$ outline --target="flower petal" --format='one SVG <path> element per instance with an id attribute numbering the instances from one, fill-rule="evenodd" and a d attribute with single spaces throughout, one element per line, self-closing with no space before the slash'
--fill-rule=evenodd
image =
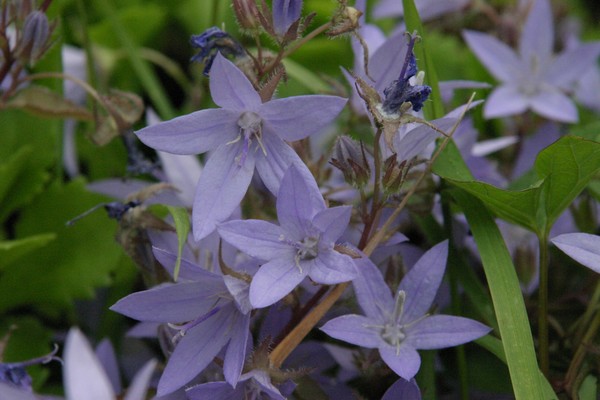
<path id="1" fill-rule="evenodd" d="M 416 349 L 439 349 L 458 345 L 469 342 L 488 334 L 492 329 L 474 320 L 466 318 L 446 315 L 433 315 L 425 318 L 419 322 L 405 329 L 407 335 L 406 342 L 408 344 Z"/>
<path id="2" fill-rule="evenodd" d="M 239 130 L 237 123 L 239 115 L 236 111 L 221 109 L 204 109 L 147 127 L 135 132 L 143 143 L 152 148 L 170 153 L 183 155 L 198 154 L 214 149 L 221 144 L 234 140 Z"/>
<path id="3" fill-rule="evenodd" d="M 209 84 L 210 88 L 211 96 L 215 104 L 226 109 L 238 111 L 255 111 L 262 103 L 259 95 L 254 88 L 252 84 L 240 69 L 239 69 L 230 61 L 218 53 L 213 62 L 210 72 Z"/>
<path id="4" fill-rule="evenodd" d="M 522 94 L 516 86 L 508 85 L 503 85 L 496 88 L 489 96 L 484 106 L 484 115 L 486 119 L 504 117 L 525 112 L 529 106 L 529 99 Z"/>
<path id="5" fill-rule="evenodd" d="M 285 232 L 281 227 L 265 221 L 259 220 L 235 220 L 223 223 L 219 225 L 218 232 L 224 240 L 250 256 L 263 260 L 270 260 L 277 257 L 282 257 L 286 254 L 294 255 L 295 251 L 289 244 L 282 241 L 281 239 Z"/>
<path id="6" fill-rule="evenodd" d="M 421 394 L 419 389 L 414 379 L 410 380 L 406 380 L 400 377 L 394 384 L 392 384 L 384 394 L 381 400 L 395 400 L 399 399 L 410 400 L 421 400 Z"/>
<path id="7" fill-rule="evenodd" d="M 316 213 L 326 208 L 325 202 L 312 175 L 309 177 L 295 165 L 291 165 L 283 177 L 278 195 L 276 207 L 279 222 L 282 228 L 300 239 L 309 231 L 311 222 Z"/>
<path id="8" fill-rule="evenodd" d="M 145 364 L 136 374 L 131 384 L 128 389 L 126 394 L 124 400 L 143 400 L 147 398 L 147 393 L 150 382 L 157 365 L 157 360 L 152 359 Z"/>
<path id="9" fill-rule="evenodd" d="M 306 95 L 272 100 L 262 105 L 259 111 L 260 116 L 263 118 L 263 129 L 267 130 L 271 133 L 277 135 L 287 141 L 295 141 L 305 138 L 322 130 L 334 121 L 346 104 L 347 99 L 335 96 L 319 95 Z"/>
<path id="10" fill-rule="evenodd" d="M 263 135 L 263 143 L 266 154 L 266 156 L 261 153 L 256 155 L 256 168 L 264 184 L 274 195 L 278 195 L 281 182 L 285 173 L 292 164 L 296 165 L 298 169 L 305 175 L 306 179 L 313 176 L 293 149 L 279 137 L 273 134 Z"/>
<path id="11" fill-rule="evenodd" d="M 373 262 L 366 255 L 361 258 L 353 260 L 356 266 L 358 277 L 352 281 L 353 287 L 359 304 L 364 313 L 371 318 L 382 323 L 387 320 L 388 315 L 394 307 L 394 300 L 381 272 Z"/>
<path id="12" fill-rule="evenodd" d="M 300 270 L 293 259 L 282 258 L 273 260 L 263 265 L 258 271 L 253 278 L 250 287 L 250 302 L 254 308 L 263 308 L 275 303 L 292 291 L 304 278 L 308 272 L 307 270 Z"/>
<path id="13" fill-rule="evenodd" d="M 588 71 L 593 68 L 597 68 L 596 62 L 600 54 L 600 43 L 596 42 L 577 45 L 574 49 L 564 51 L 552 61 L 544 77 L 545 81 L 559 87 L 563 90 L 568 91 L 572 90 L 574 82 L 578 80 Z M 577 63 L 572 61 L 577 59 Z"/>
<path id="14" fill-rule="evenodd" d="M 208 318 L 197 326 L 189 330 L 177 345 L 167 364 L 158 384 L 157 395 L 162 396 L 170 393 L 180 388 L 191 380 L 203 370 L 214 358 L 231 338 L 230 326 L 231 324 L 231 315 L 222 310 L 218 310 L 220 311 Z"/>
<path id="15" fill-rule="evenodd" d="M 481 61 L 494 77 L 501 81 L 507 82 L 514 81 L 523 70 L 522 63 L 513 50 L 505 44 L 494 37 L 480 32 L 465 30 L 463 36 L 468 45 L 480 61 Z"/>
<path id="16" fill-rule="evenodd" d="M 376 330 L 369 327 L 378 322 L 364 316 L 351 314 L 335 318 L 329 321 L 324 325 L 320 329 L 333 338 L 366 348 L 376 348 L 380 346 L 382 339 Z"/>
<path id="17" fill-rule="evenodd" d="M 542 90 L 534 97 L 531 98 L 531 108 L 539 114 L 549 119 L 562 122 L 570 123 L 574 123 L 578 121 L 578 111 L 573 101 L 568 97 L 557 89 L 547 87 Z"/>
<path id="18" fill-rule="evenodd" d="M 536 62 L 542 65 L 549 61 L 552 54 L 554 41 L 554 32 L 552 11 L 548 0 L 534 0 L 524 25 L 519 44 L 519 52 L 522 59 L 531 62 Z M 537 61 L 530 60 L 535 56 Z"/>
<path id="19" fill-rule="evenodd" d="M 223 367 L 223 371 L 226 381 L 234 387 L 237 385 L 245 362 L 248 342 L 250 335 L 249 327 L 250 319 L 250 313 L 243 315 L 236 310 L 232 313 L 235 313 L 235 318 L 231 326 L 232 337 L 227 346 Z"/>
<path id="20" fill-rule="evenodd" d="M 420 356 L 416 350 L 410 346 L 403 343 L 398 348 L 388 345 L 379 348 L 380 355 L 385 363 L 397 374 L 404 379 L 409 380 L 413 378 L 419 370 L 421 362 Z"/>
<path id="21" fill-rule="evenodd" d="M 231 385 L 226 382 L 210 382 L 190 387 L 186 392 L 187 397 L 191 400 L 204 400 L 208 399 L 213 400 L 229 400 L 239 398 L 243 398 L 245 391 L 245 386 L 239 386 L 235 389 L 231 387 Z"/>
<path id="22" fill-rule="evenodd" d="M 355 266 L 350 257 L 333 250 L 327 251 L 320 251 L 318 256 L 314 259 L 307 262 L 301 262 L 301 267 L 306 263 L 310 263 L 313 265 L 309 269 L 309 276 L 314 282 L 324 284 L 335 284 L 348 281 L 355 279 L 357 275 Z"/>
<path id="23" fill-rule="evenodd" d="M 426 252 L 406 275 L 402 280 L 398 289 L 404 291 L 406 295 L 404 306 L 404 312 L 402 318 L 402 322 L 407 323 L 411 322 L 423 316 L 429 309 L 435 297 L 440 284 L 444 275 L 448 251 L 448 241 L 443 241 L 436 245 Z"/>
<path id="24" fill-rule="evenodd" d="M 554 245 L 578 262 L 598 273 L 600 273 L 600 236 L 583 233 L 571 233 L 569 234 L 563 234 L 551 239 Z"/>
<path id="25" fill-rule="evenodd" d="M 183 282 L 175 284 L 164 284 L 151 289 L 131 294 L 121 299 L 109 309 L 135 319 L 148 322 L 179 323 L 190 321 L 207 312 L 214 307 L 215 300 L 214 296 L 221 291 L 226 290 L 222 282 L 220 286 L 214 287 L 211 282 L 200 281 L 196 282 Z"/>
<path id="26" fill-rule="evenodd" d="M 244 162 L 241 166 L 237 157 L 243 152 L 241 143 L 221 145 L 210 157 L 198 182 L 192 214 L 193 231 L 195 240 L 198 241 L 207 236 L 215 230 L 218 223 L 222 222 L 229 218 L 244 196 L 250 183 L 254 170 L 255 159 L 252 152 L 248 152 Z"/>
<path id="27" fill-rule="evenodd" d="M 86 399 L 111 400 L 115 398 L 110 381 L 93 351 L 89 343 L 79 329 L 75 328 L 71 328 L 66 338 L 64 353 L 64 384 L 66 396 L 68 400 Z"/>
<path id="28" fill-rule="evenodd" d="M 350 220 L 352 210 L 352 206 L 340 206 L 338 207 L 329 208 L 321 211 L 314 216 L 313 225 L 322 232 L 321 241 L 327 243 L 331 242 L 332 243 L 336 241 L 345 231 Z"/>

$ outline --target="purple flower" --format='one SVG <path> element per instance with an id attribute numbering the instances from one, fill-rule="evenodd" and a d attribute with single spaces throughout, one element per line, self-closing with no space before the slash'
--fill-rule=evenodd
<path id="1" fill-rule="evenodd" d="M 94 353 L 89 343 L 83 334 L 76 328 L 72 328 L 69 332 L 65 343 L 64 358 L 64 383 L 67 400 L 87 399 L 91 398 L 101 400 L 112 400 L 116 398 L 114 386 L 98 358 Z M 141 400 L 146 398 L 149 383 L 157 364 L 155 360 L 151 360 L 136 374 L 123 400 Z"/>
<path id="2" fill-rule="evenodd" d="M 174 284 L 164 284 L 148 290 L 132 294 L 118 301 L 110 309 L 140 321 L 180 324 L 173 340 L 177 343 L 158 385 L 158 394 L 162 396 L 175 391 L 190 381 L 206 368 L 225 346 L 226 348 L 223 364 L 224 377 L 230 385 L 235 385 L 240 377 L 245 358 L 249 335 L 250 308 L 247 299 L 247 285 L 232 276 L 223 276 L 206 271 L 198 266 L 182 260 L 180 277 L 193 277 L 198 280 L 189 280 Z M 170 259 L 174 265 L 176 255 L 171 255 Z M 168 255 L 163 253 L 163 261 L 169 259 Z"/>
<path id="3" fill-rule="evenodd" d="M 279 225 L 259 220 L 231 221 L 219 225 L 218 231 L 222 238 L 250 256 L 265 261 L 252 280 L 250 287 L 250 302 L 255 308 L 265 307 L 275 303 L 289 293 L 307 276 L 317 283 L 334 284 L 354 279 L 356 273 L 351 258 L 334 250 L 335 242 L 347 228 L 352 208 L 348 206 L 327 208 L 317 185 L 313 178 L 307 179 L 297 166 L 291 166 L 283 177 L 276 205 Z"/>
<path id="4" fill-rule="evenodd" d="M 521 35 L 518 52 L 514 51 L 494 37 L 480 32 L 464 31 L 464 37 L 470 48 L 495 78 L 502 82 L 490 95 L 484 107 L 485 118 L 494 118 L 520 114 L 529 109 L 547 118 L 563 122 L 577 122 L 578 113 L 574 103 L 566 94 L 574 89 L 576 80 L 594 64 L 600 53 L 600 44 L 596 43 L 586 44 L 567 50 L 556 56 L 553 54 L 554 34 L 552 14 L 548 0 L 536 0 L 530 10 Z"/>
<path id="5" fill-rule="evenodd" d="M 568 234 L 563 234 L 551 239 L 552 243 L 569 256 L 581 264 L 589 268 L 595 272 L 600 274 L 600 236 L 584 233 L 570 233 Z"/>
<path id="6" fill-rule="evenodd" d="M 442 242 L 426 252 L 402 280 L 393 299 L 379 269 L 366 257 L 355 260 L 360 276 L 353 281 L 358 302 L 366 315 L 346 315 L 330 320 L 321 329 L 330 336 L 365 348 L 378 348 L 383 361 L 402 378 L 409 380 L 413 378 L 421 366 L 417 349 L 438 349 L 458 345 L 478 338 L 488 333 L 490 329 L 479 322 L 460 317 L 442 315 L 430 316 L 427 312 L 431 306 L 444 274 L 447 255 L 447 242 Z"/>
<path id="7" fill-rule="evenodd" d="M 272 12 L 273 18 L 273 27 L 276 34 L 281 37 L 285 36 L 291 25 L 298 21 L 301 15 L 302 4 L 302 0 L 273 0 Z"/>
<path id="8" fill-rule="evenodd" d="M 294 151 L 284 140 L 291 141 L 299 140 L 319 131 L 332 122 L 345 105 L 347 100 L 339 97 L 319 95 L 276 99 L 263 103 L 247 77 L 229 61 L 219 54 L 215 58 L 210 77 L 210 88 L 213 101 L 223 108 L 202 110 L 140 130 L 137 134 L 142 142 L 155 149 L 177 154 L 197 154 L 213 150 L 198 183 L 193 210 L 193 228 L 195 240 L 199 240 L 211 233 L 219 222 L 226 220 L 241 201 L 250 183 L 255 167 L 264 183 L 272 193 L 277 193 L 284 173 L 290 165 L 295 164 L 309 174 L 308 170 Z"/>
<path id="9" fill-rule="evenodd" d="M 235 388 L 226 382 L 211 382 L 194 386 L 186 390 L 186 394 L 190 400 L 201 400 L 205 399 L 224 400 L 244 400 L 248 399 L 263 400 L 285 400 L 285 397 L 280 393 L 279 389 L 272 384 L 269 376 L 265 371 L 257 370 L 253 370 L 242 375 L 238 384 Z"/>
<path id="10" fill-rule="evenodd" d="M 409 400 L 421 400 L 421 394 L 417 384 L 414 379 L 409 380 L 405 380 L 402 378 L 400 378 L 386 391 L 381 400 L 392 400 L 396 399 Z"/>

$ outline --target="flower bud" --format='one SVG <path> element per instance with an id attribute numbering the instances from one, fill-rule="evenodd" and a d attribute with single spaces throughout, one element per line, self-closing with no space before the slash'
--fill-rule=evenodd
<path id="1" fill-rule="evenodd" d="M 190 40 L 193 47 L 199 49 L 199 53 L 192 57 L 191 62 L 200 62 L 204 64 L 203 74 L 208 76 L 214 59 L 219 51 L 224 56 L 244 57 L 246 55 L 241 44 L 228 34 L 216 27 L 211 27 L 199 35 L 193 35 Z"/>
<path id="2" fill-rule="evenodd" d="M 364 148 L 361 143 L 354 140 L 347 136 L 341 136 L 337 138 L 333 151 L 332 158 L 330 163 L 341 170 L 347 183 L 356 187 L 363 187 L 368 183 L 370 176 L 370 168 L 366 158 Z"/>
<path id="3" fill-rule="evenodd" d="M 302 0 L 273 0 L 272 10 L 273 22 L 273 28 L 278 37 L 285 37 L 291 26 L 299 20 L 301 16 Z"/>
<path id="4" fill-rule="evenodd" d="M 234 13 L 239 24 L 242 30 L 251 31 L 258 31 L 261 26 L 259 14 L 259 11 L 256 4 L 256 0 L 233 0 L 233 7 Z"/>
<path id="5" fill-rule="evenodd" d="M 398 163 L 396 154 L 394 154 L 385 160 L 383 169 L 384 171 L 382 179 L 382 185 L 384 190 L 388 195 L 395 194 L 399 192 L 406 178 L 406 174 L 408 170 L 406 167 L 407 164 L 406 159 L 399 163 Z"/>
<path id="6" fill-rule="evenodd" d="M 50 35 L 50 28 L 48 18 L 43 12 L 37 10 L 30 13 L 27 17 L 24 24 L 21 37 L 17 45 L 16 51 L 16 55 L 26 63 L 33 64 L 41 58 L 48 47 L 48 42 Z"/>

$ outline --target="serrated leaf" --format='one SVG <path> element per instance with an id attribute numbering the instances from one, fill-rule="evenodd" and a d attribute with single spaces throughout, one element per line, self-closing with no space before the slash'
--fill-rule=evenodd
<path id="1" fill-rule="evenodd" d="M 174 219 L 176 231 L 178 239 L 178 251 L 176 263 L 174 269 L 173 277 L 174 281 L 177 281 L 180 268 L 182 255 L 183 251 L 185 245 L 191 228 L 190 223 L 189 214 L 186 208 L 183 207 L 167 206 L 167 208 Z"/>
<path id="2" fill-rule="evenodd" d="M 56 238 L 55 234 L 51 233 L 49 234 L 43 234 L 35 235 L 22 239 L 4 241 L 0 241 L 0 270 L 1 270 L 21 257 L 36 249 L 44 246 Z"/>
<path id="3" fill-rule="evenodd" d="M 0 312 L 16 307 L 26 305 L 37 306 L 47 312 L 60 313 L 73 307 L 73 300 L 92 297 L 96 288 L 111 283 L 110 274 L 116 267 L 122 252 L 114 239 L 116 224 L 101 213 L 93 213 L 69 227 L 65 225 L 67 221 L 105 200 L 102 196 L 86 192 L 84 180 L 76 180 L 65 185 L 57 183 L 47 189 L 43 196 L 38 197 L 31 205 L 21 211 L 20 218 L 15 227 L 16 237 L 26 237 L 44 232 L 56 234 L 56 239 L 44 247 L 22 257 L 19 262 L 19 268 L 7 268 L 0 277 Z"/>
<path id="4" fill-rule="evenodd" d="M 21 90 L 14 96 L 10 100 L 7 104 L 8 107 L 21 109 L 37 115 L 49 118 L 72 118 L 80 120 L 92 120 L 93 116 L 91 112 L 84 107 L 78 105 L 45 87 L 39 86 L 30 86 Z"/>

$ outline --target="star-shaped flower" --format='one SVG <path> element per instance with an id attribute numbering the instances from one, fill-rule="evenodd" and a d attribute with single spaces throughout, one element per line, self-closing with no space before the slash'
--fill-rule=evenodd
<path id="1" fill-rule="evenodd" d="M 488 333 L 491 329 L 478 322 L 466 318 L 442 315 L 431 316 L 427 313 L 432 304 L 444 274 L 447 255 L 447 242 L 442 242 L 423 255 L 401 282 L 394 299 L 378 268 L 366 257 L 355 260 L 360 275 L 353 282 L 358 302 L 366 315 L 346 315 L 330 320 L 321 329 L 330 336 L 365 348 L 378 348 L 383 361 L 402 378 L 409 380 L 413 378 L 420 368 L 420 359 L 417 349 L 437 349 L 454 346 L 476 339 Z"/>
<path id="2" fill-rule="evenodd" d="M 276 205 L 279 225 L 260 220 L 229 221 L 220 225 L 218 231 L 222 238 L 250 256 L 267 261 L 260 268 L 253 278 L 250 287 L 250 302 L 255 308 L 265 307 L 275 303 L 289 293 L 307 276 L 317 283 L 334 284 L 351 280 L 356 276 L 354 265 L 351 258 L 334 250 L 335 241 L 341 236 L 348 224 L 352 208 L 348 206 L 327 208 L 317 185 L 313 178 L 307 179 L 296 166 L 291 166 L 284 176 L 278 196 Z"/>
<path id="3" fill-rule="evenodd" d="M 488 118 L 503 117 L 522 113 L 529 109 L 549 119 L 570 123 L 578 121 L 578 113 L 575 105 L 567 94 L 573 90 L 579 77 L 594 64 L 600 53 L 600 43 L 589 43 L 564 51 L 558 55 L 553 55 L 554 35 L 552 13 L 548 0 L 535 0 L 530 10 L 521 35 L 518 52 L 514 51 L 509 47 L 494 37 L 480 32 L 464 31 L 464 37 L 470 48 L 495 78 L 502 82 L 490 95 L 484 107 L 484 115 Z"/>
<path id="4" fill-rule="evenodd" d="M 210 74 L 210 90 L 213 101 L 222 108 L 202 110 L 145 128 L 136 132 L 142 142 L 155 149 L 176 154 L 196 154 L 212 151 L 197 186 L 193 210 L 193 228 L 195 240 L 200 240 L 212 232 L 218 223 L 227 219 L 242 199 L 250 183 L 255 168 L 266 186 L 272 193 L 277 194 L 284 173 L 292 163 L 310 174 L 294 150 L 284 141 L 297 141 L 319 131 L 331 123 L 343 108 L 347 100 L 341 97 L 320 95 L 302 96 L 272 100 L 264 103 L 246 76 L 232 63 L 218 53 L 213 63 Z"/>

